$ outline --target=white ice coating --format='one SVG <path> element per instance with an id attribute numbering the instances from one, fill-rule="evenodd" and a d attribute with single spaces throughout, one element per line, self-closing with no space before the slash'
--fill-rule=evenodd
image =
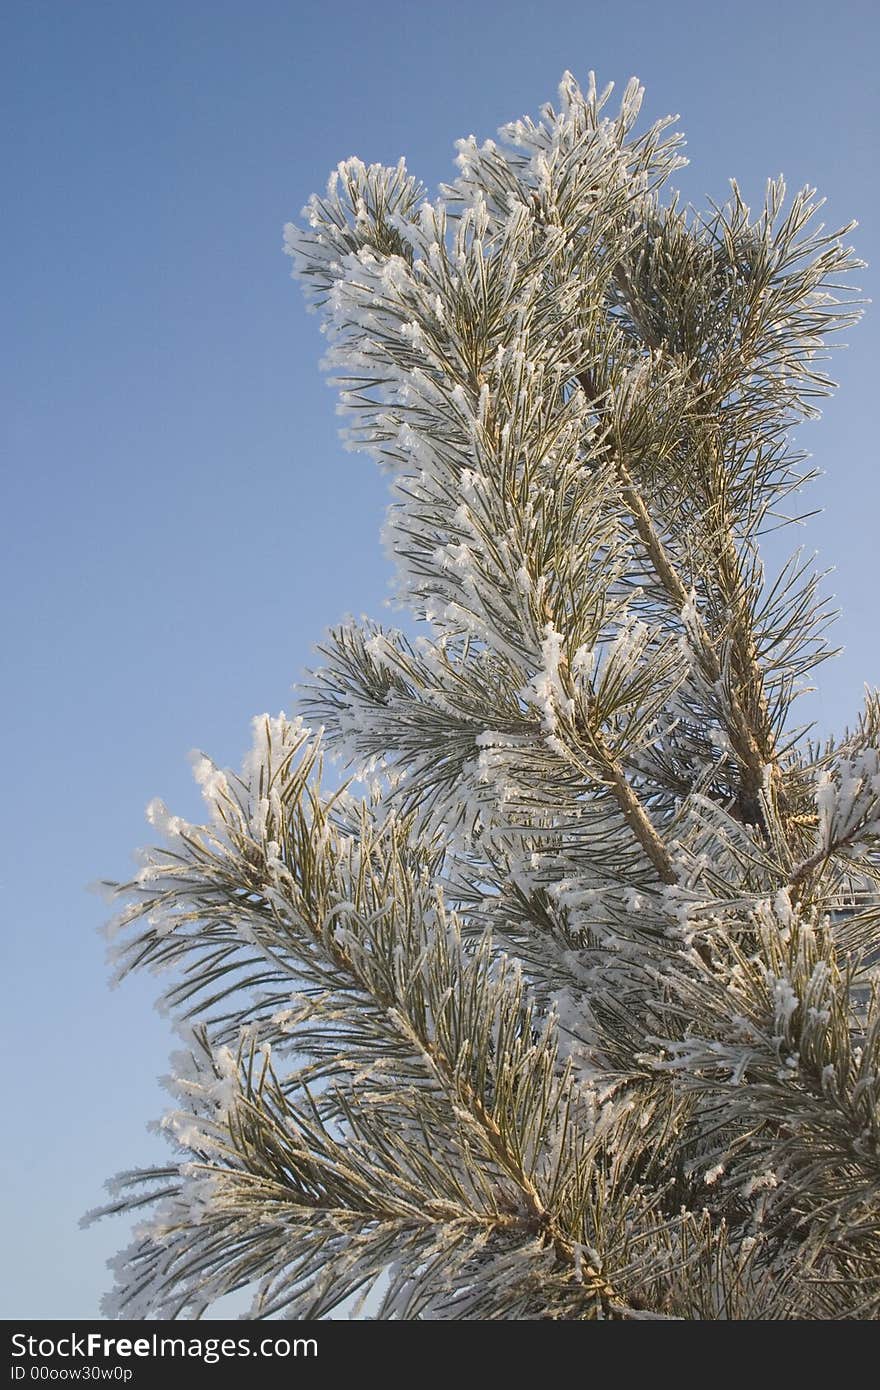
<path id="1" fill-rule="evenodd" d="M 823 771 L 817 781 L 815 796 L 818 820 L 817 847 L 824 852 L 880 838 L 880 750 L 867 746 L 850 757 L 842 758 L 833 768 Z"/>

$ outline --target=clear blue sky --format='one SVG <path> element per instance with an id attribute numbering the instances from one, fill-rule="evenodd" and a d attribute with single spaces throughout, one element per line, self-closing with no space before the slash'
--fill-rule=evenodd
<path id="1" fill-rule="evenodd" d="M 158 1084 L 171 1044 L 168 1026 L 151 1011 L 152 982 L 138 979 L 111 994 L 97 930 L 105 909 L 84 887 L 101 876 L 127 876 L 132 849 L 149 838 L 142 809 L 157 794 L 183 815 L 199 814 L 185 756 L 196 745 L 223 762 L 239 762 L 252 713 L 289 707 L 291 688 L 325 627 L 348 611 L 381 614 L 388 576 L 378 539 L 384 489 L 366 461 L 341 450 L 332 398 L 318 374 L 321 341 L 281 253 L 281 229 L 342 156 L 407 163 L 431 187 L 451 172 L 452 140 L 472 132 L 482 138 L 552 96 L 564 68 L 621 84 L 634 72 L 646 83 L 649 115 L 680 111 L 693 164 L 679 179 L 687 198 L 724 197 L 733 174 L 756 200 L 769 174 L 817 184 L 829 199 L 829 221 L 860 220 L 856 246 L 876 266 L 878 233 L 876 80 L 880 13 L 870 0 L 743 0 L 735 6 L 695 0 L 536 3 L 450 0 L 442 4 L 232 0 L 32 0 L 5 5 L 0 33 L 4 211 L 0 225 L 6 306 L 3 340 L 3 831 L 5 1105 L 2 1316 L 90 1317 L 108 1280 L 103 1261 L 128 1238 L 123 1221 L 80 1233 L 79 1214 L 100 1202 L 104 1176 L 165 1153 L 144 1125 L 166 1105 Z M 880 308 L 855 330 L 835 365 L 842 391 L 804 438 L 825 471 L 808 539 L 836 569 L 846 654 L 828 669 L 813 713 L 827 730 L 854 714 L 864 680 L 880 684 L 876 588 L 875 384 Z"/>

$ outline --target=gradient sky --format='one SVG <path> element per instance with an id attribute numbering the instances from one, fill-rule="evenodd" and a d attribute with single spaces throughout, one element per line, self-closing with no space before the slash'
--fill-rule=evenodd
<path id="1" fill-rule="evenodd" d="M 2 852 L 6 1138 L 2 1148 L 5 1254 L 0 1316 L 85 1318 L 94 1314 L 109 1278 L 103 1263 L 128 1237 L 122 1220 L 80 1233 L 78 1217 L 101 1201 L 104 1176 L 166 1153 L 144 1126 L 166 1106 L 158 1082 L 172 1044 L 169 1027 L 151 1008 L 155 982 L 141 978 L 110 993 L 98 927 L 106 911 L 85 885 L 130 872 L 132 850 L 149 838 L 142 811 L 154 794 L 190 819 L 200 813 L 185 756 L 193 746 L 235 765 L 248 743 L 251 714 L 284 707 L 324 628 L 348 612 L 381 614 L 389 576 L 378 540 L 385 493 L 370 464 L 340 448 L 333 399 L 319 377 L 320 338 L 281 253 L 281 229 L 342 156 L 393 163 L 401 153 L 430 188 L 451 172 L 452 140 L 472 132 L 482 139 L 552 96 L 564 68 L 623 84 L 633 72 L 646 84 L 649 117 L 680 111 L 692 162 L 678 181 L 688 199 L 724 198 L 732 175 L 756 201 L 769 174 L 816 184 L 829 198 L 829 222 L 861 221 L 853 240 L 865 259 L 878 263 L 876 79 L 880 12 L 870 0 L 741 0 L 735 7 L 698 0 L 532 3 L 525 0 L 313 4 L 313 0 L 6 1 L 0 28 L 4 211 L 0 224 L 7 324 L 2 340 L 4 760 Z M 833 366 L 842 391 L 802 437 L 826 475 L 813 493 L 824 510 L 804 539 L 836 567 L 845 654 L 825 671 L 812 711 L 822 731 L 840 727 L 855 713 L 864 681 L 880 685 L 876 584 L 875 380 L 880 312 L 871 310 Z"/>

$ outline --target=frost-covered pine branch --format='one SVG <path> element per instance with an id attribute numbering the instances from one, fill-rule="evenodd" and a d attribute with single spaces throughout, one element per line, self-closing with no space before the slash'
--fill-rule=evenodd
<path id="1" fill-rule="evenodd" d="M 149 818 L 166 839 L 125 886 L 116 946 L 121 974 L 146 966 L 172 972 L 164 998 L 185 1033 L 166 1127 L 177 1152 L 166 1168 L 122 1175 L 112 1210 L 146 1209 L 110 1306 L 124 1315 L 196 1315 L 230 1290 L 253 1288 L 253 1317 L 320 1316 L 357 1294 L 389 1318 L 854 1318 L 880 1314 L 880 701 L 871 693 L 854 729 L 819 747 L 797 723 L 795 701 L 829 651 L 821 574 L 798 552 L 775 574 L 765 572 L 761 538 L 794 520 L 808 469 L 790 434 L 832 387 L 823 366 L 829 339 L 858 315 L 842 277 L 858 264 L 841 238 L 816 224 L 816 194 L 772 182 L 756 215 L 738 192 L 704 214 L 680 207 L 667 182 L 683 161 L 670 118 L 637 132 L 642 89 L 631 81 L 616 114 L 605 114 L 609 95 L 564 76 L 558 106 L 502 129 L 499 142 L 460 141 L 457 178 L 432 202 L 406 170 L 345 160 L 285 237 L 297 273 L 322 316 L 351 446 L 373 455 L 390 479 L 387 537 L 411 631 L 350 622 L 329 633 L 297 718 L 255 719 L 253 748 L 238 776 L 197 762 L 209 817 L 189 826 L 153 802 Z M 322 791 L 320 765 L 326 748 L 355 779 L 342 791 Z"/>

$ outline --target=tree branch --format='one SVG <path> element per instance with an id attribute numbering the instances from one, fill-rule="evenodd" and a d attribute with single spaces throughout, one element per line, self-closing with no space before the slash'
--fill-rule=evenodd
<path id="1" fill-rule="evenodd" d="M 770 768 L 779 801 L 779 772 L 776 752 L 772 745 L 763 679 L 751 635 L 734 628 L 733 640 L 740 676 L 738 684 L 726 690 L 730 717 L 727 731 L 741 774 L 740 810 L 744 819 L 765 827 L 761 799 L 766 787 L 766 768 Z M 690 601 L 691 596 L 669 554 L 645 502 L 625 462 L 614 450 L 611 458 L 621 487 L 621 495 L 633 518 L 638 536 L 661 585 L 672 605 L 680 613 Z M 710 634 L 697 613 L 693 630 L 697 640 L 695 654 L 705 679 L 716 688 L 722 682 L 723 671 Z M 739 566 L 731 534 L 728 527 L 718 565 L 719 585 L 725 605 L 732 614 L 736 607 L 734 599 Z M 601 412 L 604 394 L 598 387 L 591 372 L 582 370 L 577 379 L 594 408 Z M 748 704 L 757 705 L 759 719 L 751 720 L 747 714 Z"/>

